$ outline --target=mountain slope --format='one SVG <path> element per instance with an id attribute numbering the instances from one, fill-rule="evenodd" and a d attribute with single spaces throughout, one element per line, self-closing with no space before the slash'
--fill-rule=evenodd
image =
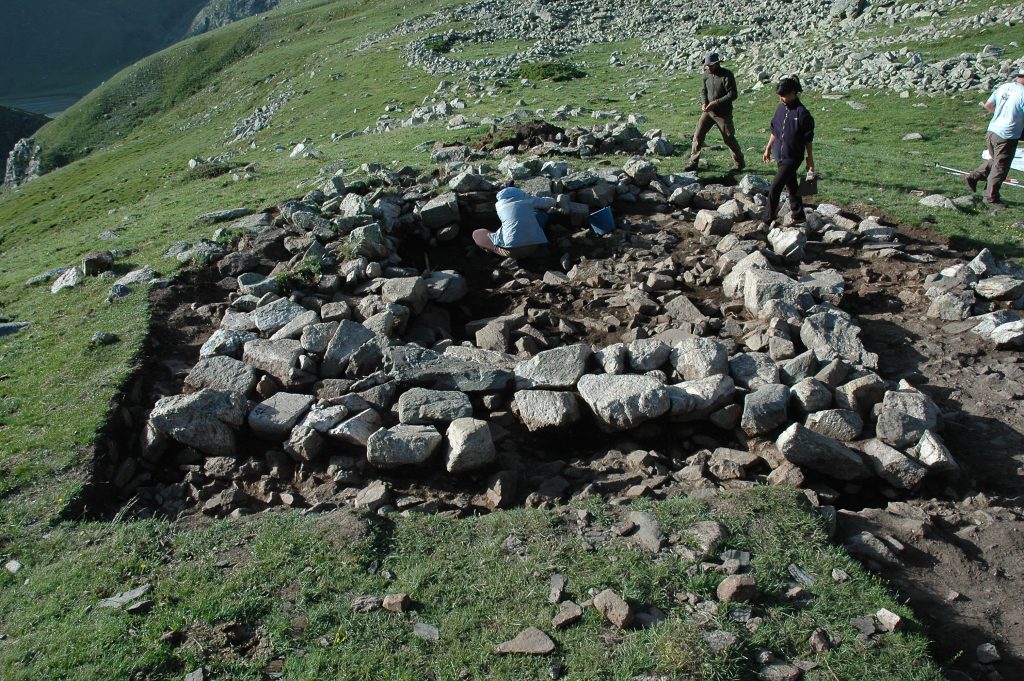
<path id="1" fill-rule="evenodd" d="M 120 69 L 183 39 L 275 7 L 280 0 L 92 0 L 85 2 L 70 0 L 49 0 L 45 2 L 8 2 L 0 10 L 0 25 L 4 26 L 4 63 L 0 75 L 0 102 L 41 113 L 60 111 Z"/>

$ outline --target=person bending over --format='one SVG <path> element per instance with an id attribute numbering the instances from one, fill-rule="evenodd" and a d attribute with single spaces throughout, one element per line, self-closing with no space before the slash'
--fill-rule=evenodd
<path id="1" fill-rule="evenodd" d="M 537 219 L 536 211 L 549 209 L 556 204 L 555 198 L 535 197 L 517 187 L 509 187 L 499 191 L 496 196 L 496 210 L 501 223 L 500 227 L 495 231 L 484 229 L 476 229 L 472 235 L 474 243 L 485 250 L 490 251 L 504 257 L 520 258 L 530 256 L 542 245 L 547 243 L 547 238 Z"/>
<path id="2" fill-rule="evenodd" d="M 769 223 L 775 219 L 783 187 L 788 191 L 791 217 L 795 222 L 804 221 L 802 200 L 799 195 L 798 171 L 806 153 L 807 169 L 808 174 L 816 172 L 813 157 L 814 119 L 798 97 L 802 89 L 797 77 L 789 77 L 781 80 L 776 90 L 780 100 L 770 126 L 771 133 L 763 154 L 763 161 L 768 164 L 774 155 L 777 165 L 777 170 L 770 187 L 766 212 L 762 221 Z"/>

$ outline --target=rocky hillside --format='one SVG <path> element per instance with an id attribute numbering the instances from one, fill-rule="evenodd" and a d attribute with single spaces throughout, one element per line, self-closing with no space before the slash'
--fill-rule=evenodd
<path id="1" fill-rule="evenodd" d="M 210 0 L 208 4 L 199 11 L 188 30 L 188 36 L 194 36 L 224 26 L 237 20 L 270 10 L 279 5 L 279 0 Z"/>
<path id="2" fill-rule="evenodd" d="M 45 116 L 7 107 L 0 106 L 0 169 L 5 166 L 9 154 L 18 140 L 30 136 L 49 120 Z"/>

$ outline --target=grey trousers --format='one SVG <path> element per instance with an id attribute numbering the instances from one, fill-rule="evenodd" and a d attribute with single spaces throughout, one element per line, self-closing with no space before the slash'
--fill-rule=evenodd
<path id="1" fill-rule="evenodd" d="M 723 116 L 712 110 L 702 112 L 698 120 L 693 139 L 690 161 L 695 162 L 699 160 L 706 136 L 712 127 L 718 127 L 722 135 L 724 143 L 731 151 L 735 164 L 742 165 L 744 161 L 743 153 L 736 140 L 733 123 L 731 116 Z"/>
<path id="2" fill-rule="evenodd" d="M 977 181 L 986 180 L 985 201 L 990 202 L 998 202 L 1000 198 L 1000 188 L 1008 173 L 1019 142 L 1017 139 L 1007 140 L 993 133 L 989 133 L 986 138 L 988 151 L 991 158 L 969 174 L 970 178 Z"/>

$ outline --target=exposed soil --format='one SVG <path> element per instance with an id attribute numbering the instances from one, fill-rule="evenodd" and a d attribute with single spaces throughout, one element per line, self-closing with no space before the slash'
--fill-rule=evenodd
<path id="1" fill-rule="evenodd" d="M 540 120 L 534 120 L 508 128 L 503 128 L 485 136 L 472 145 L 475 149 L 490 151 L 508 147 L 525 150 L 545 143 L 555 141 L 557 136 L 564 133 L 564 129 Z"/>
<path id="2" fill-rule="evenodd" d="M 805 263 L 837 268 L 849 284 L 842 307 L 860 317 L 866 348 L 881 355 L 880 375 L 892 382 L 904 378 L 931 395 L 943 411 L 945 441 L 964 470 L 956 484 L 930 484 L 911 497 L 868 485 L 838 497 L 840 535 L 865 529 L 905 545 L 897 564 L 872 564 L 927 623 L 937 658 L 957 672 L 980 680 L 996 669 L 1005 679 L 1024 678 L 1024 606 L 1017 596 L 1024 585 L 1022 516 L 1024 449 L 1024 368 L 1018 353 L 999 350 L 964 330 L 964 324 L 939 324 L 924 316 L 929 302 L 920 289 L 925 275 L 969 258 L 932 233 L 901 226 L 898 233 L 907 253 L 933 262 L 914 264 L 902 259 L 871 258 L 866 249 L 809 243 Z M 471 294 L 451 311 L 454 340 L 465 339 L 464 325 L 471 320 L 537 308 L 550 310 L 555 340 L 606 345 L 617 341 L 634 323 L 626 308 L 609 308 L 607 292 L 599 286 L 554 287 L 541 282 L 544 272 L 561 269 L 556 249 L 520 263 L 521 271 L 505 266 L 461 241 L 428 251 L 432 269 L 456 268 L 470 280 Z M 180 393 L 182 382 L 219 319 L 228 292 L 217 285 L 220 276 L 212 269 L 185 273 L 172 288 L 152 291 L 152 334 L 141 369 L 126 394 L 126 403 L 108 430 L 107 447 L 99 458 L 92 499 L 109 498 L 100 515 L 114 512 L 112 479 L 117 452 L 131 449 L 145 412 L 161 396 Z M 510 415 L 494 417 L 503 466 L 525 470 L 516 499 L 532 505 L 559 498 L 564 490 L 545 488 L 556 477 L 572 489 L 600 479 L 606 469 L 615 470 L 612 451 L 657 450 L 669 470 L 699 448 L 722 446 L 747 448 L 735 435 L 710 427 L 649 425 L 618 437 L 576 431 L 563 437 L 529 434 Z M 708 250 L 690 223 L 678 215 L 633 212 L 621 218 L 626 227 L 612 238 L 555 230 L 570 242 L 570 256 L 581 266 L 611 258 L 628 263 L 635 252 L 677 260 Z M 458 478 L 418 469 L 410 473 L 372 474 L 393 484 L 395 495 L 417 510 L 485 511 L 486 475 Z M 323 507 L 323 486 L 336 487 L 308 469 L 273 490 L 280 503 Z M 687 288 L 688 297 L 704 311 L 715 312 L 723 301 L 720 286 Z M 975 663 L 975 647 L 987 641 L 996 644 L 1003 661 L 983 667 Z M 424 263 L 421 247 L 409 246 L 403 253 L 403 264 L 419 269 Z M 636 480 L 628 478 L 599 490 L 614 496 Z M 360 471 L 348 484 L 360 486 L 371 473 Z M 180 473 L 167 469 L 162 480 L 180 479 Z M 610 314 L 619 318 L 617 325 L 599 321 Z M 487 142 L 502 147 L 514 141 L 503 139 Z"/>

